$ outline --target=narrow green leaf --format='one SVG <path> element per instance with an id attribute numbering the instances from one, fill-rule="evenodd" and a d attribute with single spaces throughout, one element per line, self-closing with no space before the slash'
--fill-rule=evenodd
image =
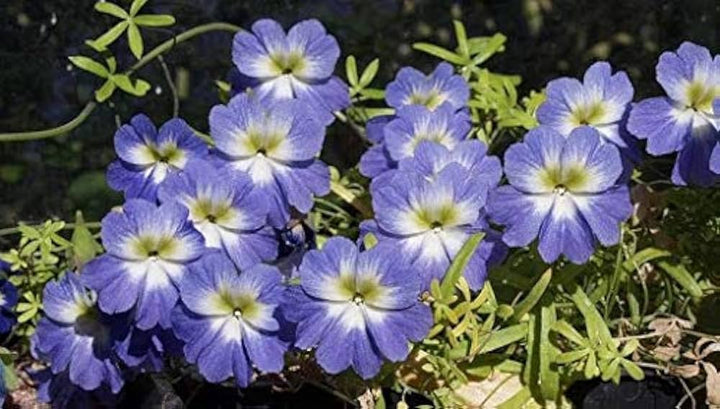
<path id="1" fill-rule="evenodd" d="M 109 78 L 99 89 L 95 91 L 95 97 L 98 102 L 103 102 L 109 98 L 113 93 L 116 87 L 115 83 Z"/>
<path id="2" fill-rule="evenodd" d="M 19 323 L 23 323 L 28 321 L 32 319 L 37 313 L 37 309 L 33 308 L 32 308 L 28 310 L 19 315 L 17 319 Z"/>
<path id="3" fill-rule="evenodd" d="M 543 397 L 546 401 L 556 401 L 560 393 L 560 377 L 558 372 L 553 369 L 552 365 L 559 351 L 551 342 L 549 337 L 550 329 L 557 320 L 554 304 L 546 297 L 543 301 L 540 313 L 539 346 L 540 375 L 539 379 L 540 383 L 540 390 Z"/>
<path id="4" fill-rule="evenodd" d="M 100 1 L 94 4 L 94 9 L 97 11 L 102 13 L 111 15 L 121 19 L 127 19 L 129 16 L 126 11 L 117 5 L 106 1 Z"/>
<path id="5" fill-rule="evenodd" d="M 352 54 L 346 58 L 345 64 L 346 72 L 346 76 L 351 87 L 354 87 L 358 85 L 358 77 L 356 60 L 354 56 Z"/>
<path id="6" fill-rule="evenodd" d="M 386 409 L 386 403 L 384 399 L 382 392 L 378 397 L 375 403 L 375 409 Z"/>
<path id="7" fill-rule="evenodd" d="M 363 243 L 366 251 L 374 247 L 378 242 L 378 240 L 376 236 L 372 233 L 367 233 L 363 238 Z"/>
<path id="8" fill-rule="evenodd" d="M 70 56 L 68 58 L 72 64 L 83 70 L 87 71 L 96 75 L 102 78 L 108 78 L 108 72 L 106 68 L 101 64 L 95 61 L 90 58 L 83 56 Z"/>
<path id="9" fill-rule="evenodd" d="M 16 389 L 20 386 L 20 382 L 12 365 L 7 364 L 3 363 L 2 366 L 3 375 L 3 379 L 6 389 L 11 391 Z"/>
<path id="10" fill-rule="evenodd" d="M 130 15 L 133 16 L 137 15 L 141 8 L 146 4 L 148 0 L 134 0 L 130 8 Z"/>
<path id="11" fill-rule="evenodd" d="M 458 53 L 465 58 L 469 58 L 470 55 L 466 32 L 465 28 L 462 22 L 454 19 L 453 23 L 457 41 L 458 45 Z"/>
<path id="12" fill-rule="evenodd" d="M 483 344 L 479 353 L 486 353 L 509 345 L 525 338 L 528 332 L 528 325 L 525 323 L 522 323 L 514 325 L 491 332 L 488 339 Z"/>
<path id="13" fill-rule="evenodd" d="M 359 91 L 360 95 L 368 99 L 380 100 L 385 98 L 385 91 L 380 89 L 368 88 L 364 88 Z"/>
<path id="14" fill-rule="evenodd" d="M 493 36 L 486 42 L 480 47 L 482 47 L 473 58 L 470 65 L 476 66 L 481 64 L 486 61 L 496 53 L 500 51 L 504 44 L 507 38 L 503 35 L 498 33 Z M 476 54 L 472 51 L 476 51 L 471 49 L 471 54 Z"/>
<path id="15" fill-rule="evenodd" d="M 369 85 L 375 77 L 378 71 L 379 67 L 379 59 L 375 58 L 377 59 L 372 60 L 364 70 L 359 80 L 359 87 L 363 88 Z"/>
<path id="16" fill-rule="evenodd" d="M 633 378 L 634 380 L 639 381 L 643 380 L 645 375 L 642 369 L 636 364 L 631 361 L 627 360 L 621 360 L 621 364 L 629 376 Z"/>
<path id="17" fill-rule="evenodd" d="M 656 259 L 670 256 L 672 253 L 666 250 L 659 249 L 651 247 L 642 250 L 633 255 L 632 259 L 626 260 L 623 264 L 623 268 L 627 271 L 631 272 L 643 264 Z"/>
<path id="18" fill-rule="evenodd" d="M 576 350 L 558 354 L 555 358 L 555 362 L 559 364 L 566 364 L 574 362 L 579 360 L 591 353 L 590 349 L 584 348 L 585 349 Z"/>
<path id="19" fill-rule="evenodd" d="M 137 15 L 132 20 L 136 25 L 150 27 L 162 27 L 174 25 L 176 21 L 174 17 L 170 15 Z"/>
<path id="20" fill-rule="evenodd" d="M 414 49 L 421 51 L 440 58 L 444 60 L 452 63 L 458 65 L 464 66 L 469 62 L 461 56 L 441 47 L 428 43 L 414 43 L 413 46 Z"/>
<path id="21" fill-rule="evenodd" d="M 697 281 L 693 277 L 691 273 L 681 264 L 673 265 L 665 261 L 658 262 L 658 266 L 663 270 L 694 298 L 702 298 L 703 292 Z"/>
<path id="22" fill-rule="evenodd" d="M 130 48 L 133 54 L 138 60 L 142 57 L 143 53 L 143 40 L 139 29 L 137 25 L 131 22 L 128 27 L 127 33 L 128 41 Z"/>
<path id="23" fill-rule="evenodd" d="M 106 32 L 102 35 L 96 39 L 88 43 L 90 46 L 90 44 L 98 51 L 103 51 L 121 35 L 125 31 L 129 24 L 128 21 L 121 21 Z"/>
<path id="24" fill-rule="evenodd" d="M 567 339 L 579 346 L 587 344 L 587 340 L 572 326 L 568 322 L 563 320 L 559 320 L 553 324 L 551 330 L 557 332 L 563 336 Z"/>
<path id="25" fill-rule="evenodd" d="M 511 397 L 507 400 L 497 406 L 497 409 L 515 409 L 525 407 L 525 405 L 532 397 L 532 393 L 528 387 L 524 387 L 519 390 Z"/>
<path id="26" fill-rule="evenodd" d="M 589 339 L 601 339 L 605 345 L 613 345 L 613 339 L 609 329 L 603 318 L 597 310 L 597 309 L 579 285 L 576 284 L 570 287 L 571 298 L 585 319 Z"/>
<path id="27" fill-rule="evenodd" d="M 79 269 L 86 263 L 97 255 L 101 249 L 99 245 L 88 228 L 86 227 L 81 211 L 76 211 L 75 226 L 71 239 L 75 266 Z"/>
<path id="28" fill-rule="evenodd" d="M 515 320 L 519 320 L 533 308 L 538 303 L 545 292 L 552 278 L 552 269 L 548 268 L 541 276 L 525 298 L 515 306 L 515 311 L 513 317 Z"/>
<path id="29" fill-rule="evenodd" d="M 454 293 L 455 285 L 464 272 L 465 268 L 482 240 L 485 234 L 481 232 L 475 234 L 468 239 L 453 260 L 441 283 L 440 288 L 441 293 L 444 299 L 449 298 Z"/>

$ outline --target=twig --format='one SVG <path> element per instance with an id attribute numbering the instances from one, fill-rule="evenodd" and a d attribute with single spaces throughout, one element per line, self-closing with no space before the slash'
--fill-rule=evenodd
<path id="1" fill-rule="evenodd" d="M 173 100 L 173 118 L 177 118 L 179 114 L 179 98 L 177 93 L 177 89 L 171 76 L 169 69 L 162 56 L 163 55 L 158 55 L 158 61 L 162 68 L 167 84 L 170 89 Z"/>
<path id="2" fill-rule="evenodd" d="M 682 406 L 687 399 L 690 399 L 691 401 L 692 408 L 695 409 L 697 405 L 697 403 L 695 399 L 694 394 L 700 390 L 701 390 L 707 386 L 703 383 L 699 384 L 692 389 L 689 389 L 686 383 L 682 378 L 678 378 L 683 386 L 685 390 L 686 394 L 681 398 L 676 406 L 676 409 L 681 409 Z"/>
<path id="3" fill-rule="evenodd" d="M 85 106 L 81 112 L 74 118 L 68 122 L 57 127 L 39 131 L 20 132 L 12 133 L 0 133 L 0 142 L 8 142 L 34 140 L 48 138 L 65 134 L 74 129 L 85 121 L 97 106 L 96 102 L 90 101 Z"/>
<path id="4" fill-rule="evenodd" d="M 326 392 L 331 394 L 356 408 L 359 407 L 358 403 L 353 399 L 326 385 L 321 382 L 316 381 L 312 380 L 306 380 L 303 382 L 312 385 Z"/>
<path id="5" fill-rule="evenodd" d="M 190 39 L 198 35 L 214 31 L 222 31 L 237 32 L 242 30 L 240 27 L 229 23 L 216 22 L 202 25 L 195 27 L 176 36 L 162 43 L 148 53 L 128 70 L 124 73 L 129 75 L 141 68 L 165 52 L 169 50 L 177 44 Z M 19 132 L 11 133 L 0 133 L 0 142 L 23 141 L 34 140 L 54 137 L 65 134 L 76 128 L 85 121 L 97 106 L 96 101 L 90 101 L 77 116 L 65 124 L 57 127 L 38 131 Z"/>

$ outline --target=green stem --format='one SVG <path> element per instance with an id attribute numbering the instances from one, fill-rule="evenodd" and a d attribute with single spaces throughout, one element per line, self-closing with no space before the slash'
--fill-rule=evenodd
<path id="1" fill-rule="evenodd" d="M 372 209 L 367 206 L 367 204 L 358 197 L 351 191 L 341 184 L 333 181 L 331 183 L 330 190 L 343 200 L 355 208 L 364 218 L 368 219 L 373 217 L 373 213 Z"/>
<path id="2" fill-rule="evenodd" d="M 19 227 L 11 227 L 7 228 L 0 229 L 0 237 L 3 236 L 15 234 L 20 233 Z M 92 229 L 96 229 L 101 227 L 101 222 L 85 222 L 84 224 L 87 228 Z M 76 223 L 67 223 L 63 226 L 63 230 L 72 229 L 76 227 Z M 43 225 L 38 225 L 35 227 L 40 227 Z"/>
<path id="3" fill-rule="evenodd" d="M 136 71 L 150 62 L 158 56 L 174 47 L 175 45 L 190 39 L 198 35 L 213 31 L 222 31 L 237 32 L 242 30 L 242 28 L 232 24 L 221 22 L 215 22 L 201 25 L 193 28 L 182 33 L 162 43 L 144 56 L 127 71 L 126 74 L 130 74 Z"/>
<path id="4" fill-rule="evenodd" d="M 0 133 L 0 142 L 5 142 L 24 141 L 41 139 L 53 137 L 65 134 L 74 129 L 85 121 L 98 105 L 95 101 L 90 101 L 77 116 L 68 122 L 60 126 L 54 128 L 38 131 L 21 132 L 11 133 Z"/>
<path id="5" fill-rule="evenodd" d="M 160 44 L 152 50 L 125 72 L 128 75 L 136 71 L 178 44 L 201 34 L 213 31 L 223 31 L 236 32 L 242 30 L 240 27 L 232 24 L 219 22 L 202 25 L 195 27 L 176 36 Z M 27 141 L 54 137 L 68 133 L 79 126 L 87 119 L 97 106 L 96 101 L 90 101 L 77 116 L 65 124 L 57 127 L 39 131 L 34 131 L 10 133 L 0 133 L 0 142 Z"/>

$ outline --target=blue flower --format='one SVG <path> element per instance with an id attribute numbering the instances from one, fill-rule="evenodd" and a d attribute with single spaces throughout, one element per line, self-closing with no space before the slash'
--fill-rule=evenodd
<path id="1" fill-rule="evenodd" d="M 191 226 L 187 209 L 176 203 L 166 203 L 160 206 L 141 199 L 132 199 L 124 204 L 122 212 L 116 211 L 110 212 L 102 221 L 101 233 L 103 245 L 107 252 L 89 262 L 84 268 L 82 277 L 87 286 L 97 291 L 99 308 L 103 311 L 110 314 L 128 311 L 134 307 L 135 324 L 139 329 L 148 330 L 159 324 L 164 328 L 170 328 L 170 312 L 178 300 L 177 284 L 187 271 L 187 264 L 199 258 L 205 249 L 202 235 Z"/>
<path id="2" fill-rule="evenodd" d="M 0 334 L 9 333 L 16 321 L 15 314 L 13 310 L 18 301 L 18 295 L 16 287 L 5 279 L 0 279 Z"/>
<path id="3" fill-rule="evenodd" d="M 190 127 L 182 119 L 173 119 L 165 123 L 158 131 L 152 122 L 147 116 L 141 114 L 133 117 L 129 124 L 123 125 L 116 133 L 114 138 L 115 150 L 120 158 L 109 165 L 107 176 L 107 181 L 110 187 L 115 190 L 124 192 L 126 198 L 142 198 L 155 202 L 159 184 L 165 179 L 168 174 L 177 172 L 185 167 L 189 160 L 206 156 L 207 148 L 202 140 L 196 136 Z"/>
<path id="4" fill-rule="evenodd" d="M 379 183 L 373 183 L 371 189 L 376 226 L 365 224 L 364 228 L 374 232 L 381 243 L 386 241 L 392 243 L 397 252 L 405 254 L 416 272 L 421 275 L 424 288 L 428 288 L 432 279 L 441 279 L 458 251 L 472 234 L 485 230 L 487 224 L 484 219 L 483 209 L 490 186 L 486 180 L 473 174 L 458 163 L 450 163 L 431 178 L 415 172 L 403 171 L 392 172 Z M 478 289 L 483 285 L 486 274 L 486 261 L 483 257 L 483 252 L 478 251 L 474 254 L 464 275 L 472 289 Z"/>
<path id="5" fill-rule="evenodd" d="M 118 395 L 112 392 L 107 384 L 103 384 L 98 388 L 91 391 L 86 391 L 71 382 L 67 371 L 54 375 L 50 369 L 45 369 L 38 372 L 31 373 L 31 378 L 38 384 L 37 389 L 37 395 L 38 401 L 50 404 L 51 409 L 95 409 L 99 407 L 104 408 L 112 408 L 116 407 L 118 400 Z"/>
<path id="6" fill-rule="evenodd" d="M 508 226 L 502 238 L 510 247 L 520 247 L 528 245 L 539 235 L 539 251 L 542 258 L 550 264 L 563 254 L 572 262 L 579 264 L 586 262 L 593 252 L 596 238 L 604 247 L 617 244 L 620 237 L 620 224 L 632 214 L 628 186 L 618 184 L 623 168 L 620 152 L 613 144 L 603 143 L 597 130 L 589 127 L 578 128 L 567 138 L 549 128 L 542 126 L 529 131 L 523 142 L 512 145 L 505 153 L 505 172 L 510 184 L 499 188 L 491 194 L 488 209 L 490 215 L 496 222 Z"/>
<path id="7" fill-rule="evenodd" d="M 567 138 L 573 130 L 583 126 L 589 126 L 597 130 L 604 139 L 618 146 L 622 153 L 634 159 L 638 158 L 635 144 L 623 127 L 633 97 L 634 89 L 626 73 L 622 71 L 613 74 L 611 65 L 606 62 L 596 62 L 587 69 L 581 82 L 574 78 L 562 77 L 549 82 L 546 89 L 547 99 L 538 109 L 537 116 L 539 123 L 549 127 Z"/>
<path id="8" fill-rule="evenodd" d="M 370 250 L 360 253 L 358 249 L 350 240 L 340 237 L 333 237 L 327 241 L 322 249 L 309 251 L 301 264 L 299 273 L 301 285 L 292 288 L 283 309 L 289 320 L 298 322 L 295 346 L 303 349 L 317 347 L 315 354 L 318 363 L 327 373 L 336 374 L 351 366 L 361 377 L 368 379 L 377 374 L 384 359 L 396 362 L 404 360 L 409 352 L 408 341 L 420 341 L 428 332 L 432 324 L 432 316 L 429 308 L 418 300 L 421 289 L 419 277 L 403 260 L 397 247 L 379 244 Z"/>
<path id="9" fill-rule="evenodd" d="M 178 357 L 182 356 L 182 342 L 176 338 L 172 330 L 157 326 L 149 330 L 144 330 L 134 327 L 129 328 L 124 338 L 119 340 L 116 344 L 116 352 L 119 358 L 129 367 L 144 372 L 158 372 L 162 370 L 164 366 L 164 359 L 168 356 L 173 356 Z"/>
<path id="10" fill-rule="evenodd" d="M 102 313 L 97 307 L 95 293 L 85 288 L 76 274 L 68 271 L 60 280 L 47 283 L 43 295 L 43 307 L 46 315 L 38 323 L 37 329 L 31 340 L 34 356 L 49 363 L 52 373 L 56 375 L 67 371 L 69 381 L 86 391 L 94 390 L 104 385 L 108 386 L 114 394 L 119 392 L 124 383 L 114 348 L 115 340 L 125 329 L 120 320 Z"/>
<path id="11" fill-rule="evenodd" d="M 396 110 L 397 115 L 385 124 L 379 119 L 373 126 L 382 127 L 382 140 L 362 156 L 360 164 L 361 173 L 369 177 L 375 177 L 389 170 L 397 167 L 397 162 L 414 156 L 417 146 L 423 141 L 430 141 L 438 143 L 451 150 L 469 135 L 471 127 L 470 119 L 466 111 L 455 111 L 449 104 L 445 104 L 432 111 L 423 106 L 414 105 L 401 107 Z M 373 128 L 373 133 L 379 132 Z"/>
<path id="12" fill-rule="evenodd" d="M 720 96 L 720 56 L 712 57 L 707 48 L 688 42 L 683 42 L 676 52 L 664 52 L 660 57 L 656 69 L 656 78 L 668 96 L 649 98 L 641 101 L 632 108 L 628 122 L 628 130 L 638 138 L 647 140 L 646 151 L 652 155 L 658 156 L 678 152 L 672 174 L 672 182 L 678 185 L 692 184 L 702 186 L 709 186 L 719 179 L 710 169 L 708 165 L 712 151 L 718 140 L 718 118 L 713 109 L 713 101 Z"/>
<path id="13" fill-rule="evenodd" d="M 466 107 L 469 99 L 469 88 L 467 82 L 459 75 L 454 75 L 453 66 L 442 61 L 431 74 L 427 75 L 412 67 L 402 67 L 393 81 L 386 86 L 386 101 L 389 106 L 395 108 L 410 105 L 420 105 L 432 110 L 444 104 L 448 104 L 455 110 Z"/>
<path id="14" fill-rule="evenodd" d="M 280 338 L 281 326 L 277 308 L 283 298 L 284 288 L 281 283 L 282 275 L 273 267 L 259 264 L 239 274 L 234 264 L 220 252 L 211 252 L 192 265 L 192 273 L 185 276 L 180 286 L 182 304 L 177 306 L 173 312 L 173 328 L 177 336 L 185 342 L 184 353 L 188 362 L 195 363 L 206 380 L 217 384 L 234 375 L 237 386 L 246 387 L 252 375 L 253 366 L 264 372 L 280 373 L 284 365 L 284 355 L 288 344 Z"/>
<path id="15" fill-rule="evenodd" d="M 326 195 L 329 191 L 329 171 L 326 165 L 317 158 L 321 150 L 325 132 L 325 127 L 307 114 L 309 108 L 296 100 L 281 100 L 264 102 L 242 93 L 232 98 L 228 105 L 215 106 L 210 112 L 210 131 L 216 143 L 217 155 L 232 168 L 249 174 L 254 186 L 265 194 L 269 205 L 269 221 L 274 227 L 283 228 L 290 218 L 291 206 L 303 213 L 309 212 L 313 204 L 313 195 Z"/>
<path id="16" fill-rule="evenodd" d="M 334 37 L 328 34 L 322 24 L 314 19 L 302 21 L 296 24 L 286 33 L 277 21 L 262 18 L 253 24 L 251 31 L 242 31 L 235 35 L 233 46 L 233 60 L 245 82 L 262 99 L 289 99 L 293 98 L 301 100 L 320 121 L 326 124 L 332 122 L 334 118 L 332 112 L 342 109 L 350 105 L 350 101 L 348 87 L 339 78 L 332 75 L 337 61 L 340 55 L 340 49 Z"/>
<path id="17" fill-rule="evenodd" d="M 222 249 L 241 270 L 259 262 L 273 259 L 277 256 L 278 244 L 274 230 L 266 225 L 268 208 L 267 201 L 259 191 L 254 191 L 252 181 L 247 174 L 226 168 L 219 169 L 204 161 L 197 161 L 188 164 L 184 172 L 169 176 L 160 187 L 158 195 L 161 203 L 176 201 L 188 209 L 188 216 L 193 225 L 204 236 L 206 247 Z"/>

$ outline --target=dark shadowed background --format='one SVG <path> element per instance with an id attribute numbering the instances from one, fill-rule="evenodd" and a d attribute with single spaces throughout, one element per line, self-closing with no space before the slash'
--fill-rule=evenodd
<path id="1" fill-rule="evenodd" d="M 339 40 L 343 55 L 356 54 L 360 66 L 379 56 L 382 65 L 374 86 L 384 86 L 401 66 L 410 65 L 429 71 L 437 61 L 411 49 L 413 41 L 427 41 L 454 48 L 451 20 L 462 19 L 470 36 L 502 32 L 509 38 L 505 53 L 490 60 L 488 66 L 494 71 L 522 75 L 522 92 L 542 88 L 547 81 L 561 75 L 579 76 L 594 59 L 609 59 L 615 68 L 626 70 L 634 82 L 637 98 L 660 92 L 654 81 L 654 67 L 660 51 L 676 47 L 685 39 L 701 43 L 717 53 L 720 2 L 707 0 L 665 1 L 651 0 L 613 1 L 532 0 L 470 1 L 315 0 L 311 1 L 151 0 L 143 11 L 150 13 L 168 13 L 176 16 L 177 24 L 169 29 L 143 30 L 147 50 L 189 27 L 212 21 L 225 21 L 248 28 L 257 18 L 272 17 L 287 26 L 303 18 L 319 18 Z M 158 123 L 171 117 L 172 103 L 160 64 L 153 62 L 138 73 L 153 85 L 153 91 L 141 100 L 117 93 L 78 129 L 63 137 L 34 142 L 0 144 L 0 227 L 10 226 L 21 220 L 32 222 L 51 217 L 70 219 L 75 209 L 84 210 L 87 220 L 97 220 L 122 198 L 105 186 L 104 169 L 114 158 L 112 139 L 118 120 L 125 123 L 134 113 L 145 112 Z M 70 66 L 66 57 L 75 54 L 94 55 L 82 42 L 98 35 L 114 24 L 113 18 L 93 11 L 93 0 L 0 0 L 0 132 L 34 130 L 55 126 L 74 117 L 91 97 L 100 80 Z M 210 33 L 179 45 L 164 57 L 181 90 L 180 115 L 196 128 L 207 131 L 207 112 L 219 100 L 213 81 L 225 78 L 232 64 L 230 54 L 232 36 L 228 33 Z M 341 124 L 335 124 L 329 133 L 323 158 L 340 168 L 354 166 L 362 151 L 362 143 Z M 113 46 L 121 69 L 134 62 L 123 39 Z M 337 73 L 344 76 L 342 59 Z M 119 1 L 125 9 L 129 1 Z"/>

